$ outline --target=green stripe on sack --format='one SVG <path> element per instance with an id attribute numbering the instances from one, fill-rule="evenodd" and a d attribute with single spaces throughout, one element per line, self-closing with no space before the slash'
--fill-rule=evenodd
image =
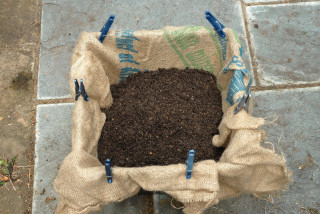
<path id="1" fill-rule="evenodd" d="M 222 70 L 222 55 L 220 47 L 218 42 L 215 36 L 212 31 L 213 30 L 205 26 L 204 27 L 209 33 L 209 34 L 215 45 L 219 55 L 219 59 L 221 68 Z"/>
<path id="2" fill-rule="evenodd" d="M 186 67 L 190 67 L 190 66 L 187 61 L 184 57 L 182 53 L 180 52 L 171 39 L 167 30 L 165 29 L 164 28 L 164 33 L 166 38 L 171 46 L 180 58 L 183 63 Z"/>
<path id="3" fill-rule="evenodd" d="M 242 44 L 236 32 L 232 29 L 232 32 L 236 39 L 239 44 L 242 45 Z"/>
<path id="4" fill-rule="evenodd" d="M 183 63 L 186 67 L 191 67 L 198 69 L 204 69 L 214 74 L 214 68 L 212 63 L 211 65 L 210 59 L 205 53 L 204 49 L 200 49 L 192 52 L 188 52 L 187 49 L 192 46 L 197 46 L 198 40 L 192 32 L 199 30 L 203 28 L 207 30 L 215 46 L 218 53 L 220 64 L 221 69 L 222 67 L 222 55 L 220 45 L 212 31 L 212 29 L 202 26 L 186 26 L 185 28 L 175 31 L 169 34 L 169 32 L 164 28 L 164 34 L 166 38 L 170 45 L 174 50 L 180 58 Z M 223 87 L 217 83 L 217 86 L 220 91 L 223 91 Z M 170 35 L 174 37 L 175 38 L 171 38 Z M 216 54 L 214 51 L 214 57 Z"/>

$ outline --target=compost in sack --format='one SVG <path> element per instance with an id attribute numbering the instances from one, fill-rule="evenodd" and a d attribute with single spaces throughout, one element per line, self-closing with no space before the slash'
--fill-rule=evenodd
<path id="1" fill-rule="evenodd" d="M 212 159 L 218 161 L 223 151 L 224 147 L 217 147 L 213 146 L 211 140 L 214 135 L 218 134 L 218 127 L 222 118 L 221 96 L 219 90 L 216 85 L 214 75 L 206 71 L 202 71 L 194 69 L 179 70 L 174 68 L 170 69 L 160 69 L 156 71 L 143 71 L 133 74 L 123 81 L 110 87 L 113 100 L 111 108 L 101 109 L 106 115 L 106 121 L 104 125 L 98 145 L 98 158 L 103 165 L 106 159 L 112 159 L 112 166 L 131 167 L 137 167 L 155 165 L 167 165 L 179 163 L 185 163 L 189 150 L 197 151 L 194 157 L 195 162 L 202 160 Z"/>
<path id="2" fill-rule="evenodd" d="M 237 196 L 243 193 L 251 193 L 259 195 L 285 189 L 290 181 L 290 172 L 287 171 L 285 158 L 272 151 L 261 146 L 262 133 L 259 129 L 265 122 L 263 118 L 254 118 L 244 110 L 235 110 L 250 87 L 252 80 L 244 64 L 242 47 L 239 39 L 234 31 L 228 28 L 223 28 L 224 38 L 220 35 L 221 31 L 201 26 L 184 26 L 182 27 L 166 27 L 162 30 L 144 31 L 134 31 L 122 30 L 109 32 L 102 43 L 98 40 L 102 33 L 82 33 L 77 43 L 71 60 L 70 87 L 72 94 L 77 97 L 73 111 L 72 150 L 61 165 L 54 186 L 60 198 L 55 213 L 87 213 L 100 210 L 106 204 L 117 201 L 121 201 L 138 193 L 141 188 L 148 191 L 162 191 L 170 195 L 185 205 L 184 213 L 201 213 L 208 207 L 217 203 L 221 200 Z M 185 163 L 181 163 L 166 165 L 155 165 L 140 167 L 112 167 L 112 183 L 108 183 L 105 167 L 98 159 L 97 149 L 102 130 L 106 120 L 106 116 L 100 109 L 109 109 L 113 102 L 110 86 L 117 84 L 132 75 L 139 72 L 155 71 L 159 68 L 168 69 L 174 68 L 182 70 L 188 68 L 205 70 L 215 75 L 217 86 L 221 92 L 223 116 L 219 126 L 219 134 L 212 136 L 212 146 L 225 148 L 218 162 L 212 159 L 198 161 L 193 164 L 192 175 L 190 179 L 186 179 L 187 167 Z M 82 91 L 75 90 L 74 79 L 82 80 Z"/>

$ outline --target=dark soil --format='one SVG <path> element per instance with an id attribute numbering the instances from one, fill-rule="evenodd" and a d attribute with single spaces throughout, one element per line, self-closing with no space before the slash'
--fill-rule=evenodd
<path id="1" fill-rule="evenodd" d="M 130 76 L 119 84 L 111 86 L 111 91 L 114 101 L 112 106 L 108 109 L 101 109 L 106 115 L 106 120 L 101 135 L 98 146 L 98 157 L 100 162 L 104 164 L 106 158 L 110 158 L 113 166 L 130 167 L 134 167 L 156 165 L 165 165 L 181 163 L 185 163 L 189 150 L 195 150 L 195 162 L 208 159 L 213 159 L 218 161 L 225 148 L 217 148 L 212 145 L 212 137 L 218 133 L 218 126 L 223 115 L 222 111 L 221 96 L 215 82 L 215 76 L 208 72 L 192 69 L 181 70 L 175 69 L 160 69 L 156 71 L 139 72 Z"/>

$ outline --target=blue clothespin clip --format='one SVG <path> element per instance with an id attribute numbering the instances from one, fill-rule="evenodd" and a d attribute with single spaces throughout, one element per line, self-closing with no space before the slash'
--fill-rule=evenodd
<path id="1" fill-rule="evenodd" d="M 223 28 L 225 28 L 223 24 L 218 21 L 209 11 L 204 12 L 206 13 L 206 18 L 211 24 L 215 29 L 219 35 L 223 38 L 227 37 L 226 36 L 226 35 L 223 30 Z"/>
<path id="2" fill-rule="evenodd" d="M 79 89 L 79 85 L 77 79 L 74 79 L 75 87 L 75 92 L 76 94 L 75 97 L 76 102 L 81 94 Z"/>
<path id="3" fill-rule="evenodd" d="M 245 109 L 248 113 L 249 107 L 249 103 L 251 96 L 251 85 L 249 85 L 246 90 L 246 91 L 241 100 L 237 106 L 234 111 L 234 114 L 236 114 L 242 110 L 243 109 Z"/>
<path id="4" fill-rule="evenodd" d="M 189 153 L 187 160 L 187 167 L 186 178 L 189 179 L 191 178 L 193 168 L 194 156 L 195 153 L 194 150 L 190 150 Z"/>
<path id="5" fill-rule="evenodd" d="M 106 159 L 105 166 L 105 168 L 107 176 L 108 183 L 112 183 L 112 176 L 111 165 L 111 161 L 110 159 Z"/>
<path id="6" fill-rule="evenodd" d="M 81 81 L 80 86 L 80 90 L 81 94 L 87 102 L 88 100 L 89 102 L 89 98 L 87 94 L 86 93 L 85 89 L 82 78 L 80 81 Z"/>
<path id="7" fill-rule="evenodd" d="M 113 15 L 111 15 L 108 20 L 105 24 L 103 28 L 102 28 L 100 32 L 101 32 L 101 34 L 99 38 L 99 41 L 102 43 L 104 40 L 114 20 L 115 16 Z"/>
<path id="8" fill-rule="evenodd" d="M 76 102 L 81 94 L 83 96 L 85 101 L 89 101 L 89 98 L 87 94 L 86 93 L 85 89 L 82 78 L 80 81 L 80 86 L 79 88 L 79 84 L 77 80 L 78 79 L 74 79 L 75 87 L 75 94 L 76 92 L 75 98 Z"/>

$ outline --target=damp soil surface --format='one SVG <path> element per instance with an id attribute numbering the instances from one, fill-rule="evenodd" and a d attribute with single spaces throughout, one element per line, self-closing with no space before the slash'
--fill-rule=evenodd
<path id="1" fill-rule="evenodd" d="M 192 69 L 180 70 L 174 69 L 160 69 L 157 71 L 150 71 L 140 72 L 132 75 L 120 83 L 111 86 L 111 91 L 113 98 L 113 103 L 110 108 L 101 110 L 106 114 L 106 120 L 102 130 L 98 145 L 98 158 L 103 165 L 106 158 L 111 159 L 112 166 L 131 167 L 135 167 L 155 165 L 167 165 L 181 163 L 185 163 L 189 150 L 193 149 L 195 152 L 195 162 L 203 160 L 212 159 L 218 161 L 225 148 L 217 148 L 212 145 L 212 137 L 218 133 L 218 127 L 223 115 L 220 92 L 216 85 L 215 76 L 210 73 L 205 71 Z"/>

